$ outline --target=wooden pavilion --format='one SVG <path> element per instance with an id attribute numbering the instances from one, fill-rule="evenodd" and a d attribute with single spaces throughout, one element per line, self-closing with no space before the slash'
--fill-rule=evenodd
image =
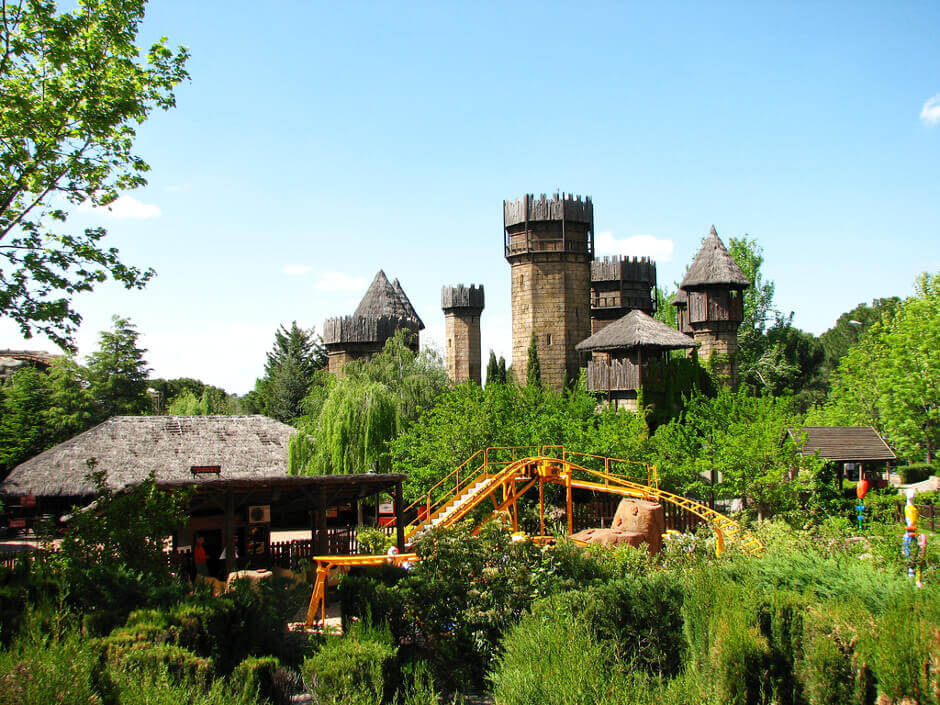
<path id="1" fill-rule="evenodd" d="M 692 338 L 655 319 L 645 312 L 637 308 L 576 345 L 578 352 L 593 354 L 587 365 L 587 390 L 605 395 L 607 403 L 617 408 L 637 409 L 638 390 L 645 384 L 662 382 L 661 375 L 670 350 L 695 348 L 696 344 Z"/>
<path id="2" fill-rule="evenodd" d="M 887 463 L 896 460 L 896 455 L 872 426 L 854 427 L 809 426 L 798 429 L 789 429 L 788 433 L 800 446 L 801 455 L 808 456 L 817 454 L 835 465 L 837 485 L 841 488 L 841 479 L 849 472 L 857 472 L 855 479 L 866 478 L 876 486 L 884 486 L 888 483 L 883 471 Z"/>
<path id="3" fill-rule="evenodd" d="M 187 524 L 172 537 L 174 545 L 191 546 L 196 535 L 203 535 L 210 555 L 223 555 L 226 573 L 236 568 L 236 555 L 256 568 L 267 563 L 271 529 L 308 529 L 317 553 L 329 553 L 328 515 L 337 508 L 385 492 L 395 497 L 395 511 L 402 511 L 401 487 L 405 474 L 290 476 L 287 471 L 287 443 L 297 429 L 267 417 L 255 416 L 163 416 L 115 417 L 38 455 L 14 468 L 0 487 L 0 493 L 14 503 L 33 502 L 39 514 L 60 516 L 95 499 L 95 487 L 89 475 L 90 470 L 103 471 L 109 488 L 117 492 L 135 486 L 152 475 L 158 487 L 168 489 L 194 488 Z M 400 549 L 404 547 L 404 536 L 399 528 L 397 538 Z M 398 516 L 397 527 L 405 525 Z"/>

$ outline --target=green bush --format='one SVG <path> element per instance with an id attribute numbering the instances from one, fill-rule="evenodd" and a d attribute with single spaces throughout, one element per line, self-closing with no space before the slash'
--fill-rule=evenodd
<path id="1" fill-rule="evenodd" d="M 357 622 L 345 636 L 329 638 L 318 652 L 304 661 L 302 668 L 303 681 L 319 705 L 376 705 L 382 702 L 394 692 L 396 680 L 394 670 L 397 651 L 388 628 L 378 629 Z"/>
<path id="2" fill-rule="evenodd" d="M 200 657 L 187 649 L 171 644 L 145 644 L 126 650 L 118 659 L 116 664 L 121 670 L 132 673 L 134 677 L 155 678 L 165 673 L 173 681 L 179 683 L 190 683 L 198 685 L 206 685 L 212 673 L 212 663 L 209 659 Z"/>
<path id="3" fill-rule="evenodd" d="M 526 616 L 514 627 L 509 630 L 503 642 L 503 655 L 499 658 L 492 677 L 495 700 L 502 705 L 591 705 L 609 701 L 610 693 L 618 688 L 612 676 L 613 654 L 597 641 L 586 623 L 563 612 L 552 611 Z"/>
<path id="4" fill-rule="evenodd" d="M 283 667 L 277 658 L 268 656 L 262 657 L 248 657 L 237 666 L 230 677 L 231 682 L 239 687 L 245 694 L 255 695 L 275 705 L 288 705 L 291 696 L 301 691 L 302 687 L 299 676 L 294 672 Z"/>
<path id="5" fill-rule="evenodd" d="M 390 547 L 394 544 L 394 540 L 392 536 L 388 535 L 380 528 L 360 528 L 357 533 L 358 554 L 385 554 Z"/>
<path id="6" fill-rule="evenodd" d="M 857 603 L 826 603 L 812 606 L 804 612 L 801 650 L 795 664 L 795 672 L 808 705 L 873 705 L 875 697 L 872 674 L 864 656 L 857 648 L 862 634 L 870 629 L 871 614 Z"/>
<path id="7" fill-rule="evenodd" d="M 933 475 L 936 469 L 933 464 L 921 463 L 923 464 L 913 464 L 901 466 L 896 469 L 902 484 L 908 484 L 920 482 L 928 478 Z"/>

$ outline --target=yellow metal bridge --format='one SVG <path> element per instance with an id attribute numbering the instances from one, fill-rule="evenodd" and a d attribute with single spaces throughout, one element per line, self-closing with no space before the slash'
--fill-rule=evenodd
<path id="1" fill-rule="evenodd" d="M 727 540 L 736 541 L 742 553 L 755 554 L 763 551 L 763 544 L 732 519 L 702 504 L 659 488 L 655 467 L 644 463 L 571 451 L 561 446 L 534 446 L 530 447 L 491 447 L 479 451 L 427 491 L 421 498 L 406 509 L 404 514 L 417 513 L 417 518 L 404 529 L 408 549 L 430 530 L 452 526 L 488 501 L 492 509 L 475 527 L 474 532 L 495 516 L 508 514 L 514 530 L 519 528 L 517 500 L 537 484 L 539 496 L 540 537 L 546 537 L 544 487 L 547 482 L 564 486 L 566 491 L 566 513 L 568 534 L 573 533 L 573 513 L 572 490 L 581 489 L 672 504 L 704 521 L 716 534 L 718 552 L 722 551 Z M 400 565 L 417 561 L 419 557 L 412 552 L 398 555 L 319 556 L 314 559 L 317 563 L 317 578 L 307 615 L 307 625 L 312 626 L 319 620 L 324 625 L 327 582 L 331 570 L 387 563 Z"/>

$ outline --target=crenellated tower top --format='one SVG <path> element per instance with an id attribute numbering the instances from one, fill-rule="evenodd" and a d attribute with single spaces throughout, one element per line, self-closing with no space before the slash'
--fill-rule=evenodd
<path id="1" fill-rule="evenodd" d="M 522 198 L 503 202 L 504 220 L 504 246 L 506 258 L 510 260 L 517 257 L 537 253 L 571 253 L 585 255 L 592 259 L 594 254 L 594 220 L 593 203 L 590 197 L 556 192 L 552 197 L 542 194 L 537 198 L 531 194 L 526 194 Z"/>
<path id="2" fill-rule="evenodd" d="M 462 284 L 454 286 L 442 286 L 441 307 L 446 312 L 457 309 L 465 309 L 482 311 L 484 307 L 484 286 L 471 284 L 469 287 Z"/>

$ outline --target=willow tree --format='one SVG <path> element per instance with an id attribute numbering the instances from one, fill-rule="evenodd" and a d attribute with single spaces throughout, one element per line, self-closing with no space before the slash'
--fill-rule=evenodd
<path id="1" fill-rule="evenodd" d="M 400 334 L 388 341 L 383 351 L 368 361 L 346 364 L 343 379 L 313 385 L 304 404 L 308 414 L 296 422 L 299 431 L 289 443 L 289 470 L 296 474 L 326 474 L 384 472 L 390 471 L 388 443 L 433 405 L 450 383 L 439 355 L 432 351 L 413 352 Z"/>

